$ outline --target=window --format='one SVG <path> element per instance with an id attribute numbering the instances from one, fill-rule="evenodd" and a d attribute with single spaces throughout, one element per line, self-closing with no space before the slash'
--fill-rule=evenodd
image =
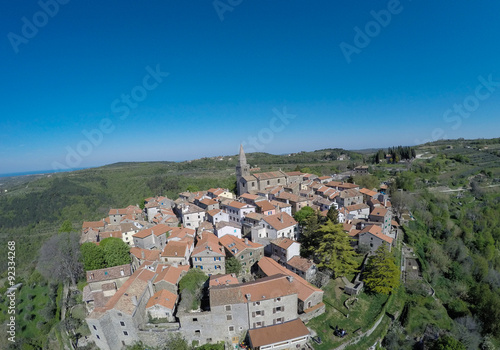
<path id="1" fill-rule="evenodd" d="M 281 297 L 279 297 L 275 299 L 275 302 L 277 302 L 281 301 Z"/>
<path id="2" fill-rule="evenodd" d="M 97 339 L 100 339 L 99 335 L 96 335 Z"/>
<path id="3" fill-rule="evenodd" d="M 128 336 L 128 332 L 127 331 L 123 331 L 123 334 L 126 336 Z"/>
<path id="4" fill-rule="evenodd" d="M 260 301 L 256 301 L 258 302 L 254 302 L 253 305 L 253 306 L 260 305 Z"/>
<path id="5" fill-rule="evenodd" d="M 234 332 L 234 326 L 230 326 L 228 327 L 229 331 L 230 332 Z"/>
<path id="6" fill-rule="evenodd" d="M 197 322 L 199 320 L 197 318 L 193 318 L 193 322 Z"/>
<path id="7" fill-rule="evenodd" d="M 93 326 L 94 330 L 97 330 L 96 326 L 94 324 Z"/>
<path id="8" fill-rule="evenodd" d="M 232 315 L 227 315 L 226 317 L 227 321 L 231 321 L 232 319 Z"/>
<path id="9" fill-rule="evenodd" d="M 231 305 L 226 305 L 225 308 L 226 311 L 231 311 Z"/>
<path id="10" fill-rule="evenodd" d="M 201 335 L 201 331 L 199 330 L 195 330 L 195 336 L 200 336 Z"/>
<path id="11" fill-rule="evenodd" d="M 125 323 L 122 321 L 120 321 L 120 324 L 121 326 L 125 326 Z"/>

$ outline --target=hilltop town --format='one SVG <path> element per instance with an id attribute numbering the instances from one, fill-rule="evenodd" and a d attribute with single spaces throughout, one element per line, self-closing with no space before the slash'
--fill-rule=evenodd
<path id="1" fill-rule="evenodd" d="M 353 247 L 372 254 L 383 244 L 390 250 L 396 241 L 398 224 L 393 218 L 393 211 L 386 184 L 382 183 L 376 188 L 368 189 L 347 181 L 344 175 L 319 176 L 295 171 L 255 172 L 247 162 L 244 150 L 240 147 L 239 160 L 236 167 L 237 195 L 224 188 L 212 188 L 205 191 L 179 193 L 179 198 L 175 200 L 162 196 L 146 198 L 143 208 L 136 205 L 110 209 L 107 217 L 99 221 L 83 222 L 80 243 L 98 243 L 109 237 L 119 238 L 130 247 L 131 263 L 97 270 L 87 270 L 83 298 L 87 313 L 86 321 L 91 332 L 91 340 L 101 349 L 117 349 L 140 342 L 153 346 L 161 345 L 171 334 L 178 333 L 190 344 L 200 345 L 224 341 L 227 348 L 248 347 L 254 349 L 308 349 L 315 334 L 308 326 L 308 322 L 326 311 L 323 287 L 325 277 L 316 262 L 301 255 L 301 227 L 293 216 L 307 206 L 324 217 L 333 212 L 351 241 Z M 208 275 L 208 282 L 197 296 L 179 291 L 179 282 L 194 269 Z M 346 280 L 345 292 L 356 296 L 364 286 L 358 275 L 354 283 Z M 352 170 L 352 174 L 361 175 L 368 173 L 368 166 L 359 166 Z M 238 271 L 226 271 L 229 262 L 237 261 Z"/>

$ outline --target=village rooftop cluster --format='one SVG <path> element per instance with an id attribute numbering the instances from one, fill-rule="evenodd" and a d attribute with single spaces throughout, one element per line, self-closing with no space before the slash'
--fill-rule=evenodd
<path id="1" fill-rule="evenodd" d="M 223 188 L 212 188 L 207 191 L 181 193 L 175 201 L 163 196 L 147 198 L 143 210 L 137 206 L 109 210 L 109 216 L 100 221 L 83 223 L 81 243 L 92 242 L 97 244 L 106 237 L 120 238 L 130 246 L 131 264 L 86 272 L 87 283 L 83 298 L 88 314 L 86 320 L 95 343 L 100 349 L 113 350 L 141 341 L 146 344 L 161 345 L 170 334 L 178 331 L 190 343 L 201 344 L 223 342 L 235 346 L 244 342 L 252 349 L 267 349 L 304 348 L 312 335 L 306 325 L 309 320 L 325 312 L 322 290 L 311 283 L 318 272 L 314 262 L 300 256 L 300 228 L 293 215 L 306 205 L 325 215 L 332 206 L 338 210 L 338 220 L 353 239 L 353 245 L 363 245 L 372 253 L 382 244 L 392 245 L 395 238 L 392 228 L 398 225 L 392 218 L 392 208 L 384 184 L 377 189 L 367 189 L 333 176 L 318 176 L 297 171 L 289 172 L 278 171 L 254 173 L 247 162 L 242 146 L 236 171 L 238 196 Z M 191 269 L 198 269 L 209 276 L 206 305 L 195 310 L 180 306 L 179 281 Z M 226 261 L 234 257 L 242 265 L 241 275 L 226 274 Z M 353 170 L 357 174 L 366 174 L 369 168 L 362 166 Z"/>

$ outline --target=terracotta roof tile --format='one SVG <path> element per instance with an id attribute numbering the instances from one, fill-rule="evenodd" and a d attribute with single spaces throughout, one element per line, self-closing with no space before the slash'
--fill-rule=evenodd
<path id="1" fill-rule="evenodd" d="M 210 288 L 210 303 L 211 307 L 221 305 L 244 303 L 269 299 L 283 296 L 296 294 L 297 292 L 292 283 L 288 280 L 286 275 L 279 274 L 244 283 L 232 285 L 214 286 Z"/>
<path id="2" fill-rule="evenodd" d="M 155 284 L 161 281 L 165 281 L 170 283 L 173 285 L 177 285 L 183 275 L 183 273 L 188 271 L 190 267 L 189 265 L 181 265 L 177 266 L 170 265 L 166 266 L 161 266 L 162 270 L 159 271 L 157 276 L 154 281 Z"/>
<path id="3" fill-rule="evenodd" d="M 370 216 L 374 216 L 383 217 L 387 214 L 388 210 L 388 209 L 383 208 L 379 207 L 375 207 L 371 213 L 370 212 Z"/>
<path id="4" fill-rule="evenodd" d="M 297 255 L 293 257 L 286 263 L 289 265 L 295 268 L 300 271 L 304 271 L 305 272 L 311 268 L 314 264 L 311 260 L 302 257 L 298 255 Z"/>
<path id="5" fill-rule="evenodd" d="M 173 310 L 177 301 L 178 297 L 177 295 L 165 289 L 164 289 L 157 291 L 148 301 L 146 307 L 146 309 L 154 306 L 155 305 L 160 305 L 168 309 Z"/>
<path id="6" fill-rule="evenodd" d="M 275 229 L 279 231 L 280 230 L 296 225 L 297 223 L 294 218 L 285 212 L 281 212 L 276 214 L 263 217 L 263 220 Z"/>
<path id="7" fill-rule="evenodd" d="M 204 252 L 207 250 L 215 254 L 215 255 L 226 256 L 225 251 L 223 247 L 219 244 L 219 238 L 212 233 L 204 232 L 202 235 L 201 239 L 199 239 L 191 255 L 193 256 Z"/>
<path id="8" fill-rule="evenodd" d="M 297 242 L 288 238 L 276 238 L 278 239 L 271 240 L 271 243 L 284 249 L 288 249 L 293 243 L 297 243 Z"/>
<path id="9" fill-rule="evenodd" d="M 214 286 L 231 285 L 238 284 L 239 282 L 235 275 L 231 274 L 226 274 L 224 275 L 214 275 L 210 276 L 209 283 L 210 287 Z"/>
<path id="10" fill-rule="evenodd" d="M 239 239 L 238 237 L 231 235 L 223 235 L 219 240 L 222 245 L 229 251 L 234 255 L 238 254 L 246 249 L 255 249 L 264 247 L 260 244 L 256 243 L 249 240 Z"/>
<path id="11" fill-rule="evenodd" d="M 381 239 L 385 241 L 390 244 L 392 244 L 393 240 L 394 239 L 382 233 L 382 229 L 380 226 L 374 225 L 367 225 L 363 230 L 359 231 L 359 235 L 366 233 L 369 233 L 376 237 Z"/>
<path id="12" fill-rule="evenodd" d="M 309 330 L 300 319 L 296 319 L 284 323 L 270 326 L 253 329 L 250 329 L 248 332 L 251 343 L 252 346 L 256 348 L 267 345 L 284 342 L 293 339 L 309 335 Z"/>
<path id="13" fill-rule="evenodd" d="M 186 254 L 187 249 L 188 251 L 188 243 L 185 241 L 168 241 L 167 244 L 164 248 L 161 254 L 162 257 L 184 257 Z"/>
<path id="14" fill-rule="evenodd" d="M 279 273 L 294 277 L 293 278 L 293 283 L 298 292 L 298 300 L 304 301 L 308 298 L 315 292 L 319 292 L 323 293 L 322 290 L 310 284 L 302 278 L 296 274 L 282 266 L 272 259 L 268 257 L 264 257 L 259 260 L 258 265 L 261 270 L 268 276 L 274 275 Z"/>

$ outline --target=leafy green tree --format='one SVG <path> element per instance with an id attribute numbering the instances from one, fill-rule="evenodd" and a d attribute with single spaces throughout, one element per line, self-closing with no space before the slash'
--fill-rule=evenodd
<path id="1" fill-rule="evenodd" d="M 173 350 L 191 350 L 191 348 L 188 344 L 184 338 L 180 333 L 176 332 L 176 333 L 170 335 L 164 344 L 165 345 L 164 349 Z"/>
<path id="2" fill-rule="evenodd" d="M 352 181 L 362 187 L 370 189 L 377 188 L 380 184 L 378 179 L 374 176 L 370 174 L 365 175 L 354 176 Z"/>
<path id="3" fill-rule="evenodd" d="M 68 233 L 72 231 L 73 229 L 72 224 L 70 220 L 65 220 L 62 224 L 58 231 L 59 233 L 66 232 Z"/>
<path id="4" fill-rule="evenodd" d="M 399 284 L 399 269 L 395 263 L 393 254 L 388 249 L 386 244 L 381 244 L 374 254 L 370 259 L 367 265 L 364 281 L 367 288 L 376 293 L 383 294 L 388 294 L 394 290 Z"/>
<path id="5" fill-rule="evenodd" d="M 130 247 L 124 242 L 119 238 L 110 237 L 102 240 L 99 245 L 99 248 L 102 249 L 106 263 L 106 267 L 110 267 L 127 264 L 131 263 L 131 258 L 129 253 Z"/>
<path id="6" fill-rule="evenodd" d="M 308 206 L 305 206 L 295 213 L 294 216 L 295 220 L 301 225 L 303 225 L 305 224 L 307 219 L 312 216 L 316 214 L 315 213 L 314 209 Z"/>
<path id="7" fill-rule="evenodd" d="M 196 192 L 200 191 L 198 186 L 194 185 L 189 185 L 188 187 L 187 185 L 186 191 L 192 192 Z"/>
<path id="8" fill-rule="evenodd" d="M 415 177 L 415 173 L 414 173 L 410 171 L 406 171 L 398 174 L 396 178 L 395 185 L 398 189 L 402 189 L 406 191 L 413 191 L 414 189 Z"/>
<path id="9" fill-rule="evenodd" d="M 299 240 L 301 244 L 301 257 L 309 258 L 315 254 L 316 248 L 321 240 L 321 233 L 317 230 L 319 230 L 321 224 L 321 220 L 320 216 L 317 212 L 316 214 L 310 216 L 304 220 L 304 224 L 302 226 L 302 232 L 300 236 Z"/>
<path id="10" fill-rule="evenodd" d="M 343 276 L 357 271 L 358 265 L 357 261 L 354 259 L 357 255 L 350 244 L 351 240 L 348 234 L 344 232 L 341 224 L 336 225 L 329 220 L 323 225 L 322 225 L 318 231 L 322 237 L 321 241 L 318 246 L 316 251 L 319 262 L 318 267 L 328 268 L 334 272 L 335 277 Z"/>
<path id="11" fill-rule="evenodd" d="M 104 255 L 103 249 L 91 242 L 86 242 L 81 245 L 80 248 L 83 265 L 85 271 L 100 269 L 106 267 L 106 263 Z"/>
<path id="12" fill-rule="evenodd" d="M 466 350 L 466 347 L 458 340 L 451 337 L 447 335 L 440 337 L 440 339 L 433 344 L 432 350 Z"/>
<path id="13" fill-rule="evenodd" d="M 226 273 L 233 273 L 237 275 L 238 275 L 241 273 L 242 267 L 240 262 L 234 257 L 229 257 L 231 258 L 226 259 L 225 263 Z"/>
<path id="14" fill-rule="evenodd" d="M 190 269 L 185 276 L 182 277 L 179 283 L 180 292 L 187 290 L 194 292 L 201 288 L 207 280 L 208 276 L 199 269 Z"/>
<path id="15" fill-rule="evenodd" d="M 338 210 L 333 206 L 331 206 L 327 213 L 326 218 L 326 219 L 331 221 L 333 224 L 337 224 L 339 223 L 338 218 Z"/>

